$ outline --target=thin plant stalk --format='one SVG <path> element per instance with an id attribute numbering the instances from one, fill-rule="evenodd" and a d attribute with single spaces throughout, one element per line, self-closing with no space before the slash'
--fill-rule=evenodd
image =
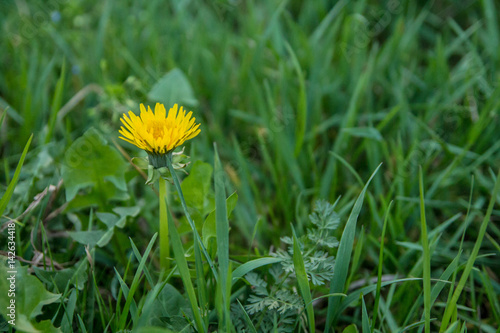
<path id="1" fill-rule="evenodd" d="M 160 266 L 162 270 L 169 270 L 169 256 L 170 258 L 169 249 L 169 233 L 167 216 L 166 197 L 166 180 L 161 177 L 159 179 L 159 219 L 160 241 Z"/>
<path id="2" fill-rule="evenodd" d="M 212 260 L 211 260 L 210 256 L 207 251 L 196 228 L 195 224 L 190 215 L 185 201 L 180 183 L 174 168 L 172 164 L 172 155 L 170 152 L 167 156 L 167 166 L 172 176 L 173 181 L 177 191 L 186 217 L 193 231 L 194 237 L 194 241 L 198 243 L 209 265 L 216 280 L 218 279 L 218 275 Z"/>

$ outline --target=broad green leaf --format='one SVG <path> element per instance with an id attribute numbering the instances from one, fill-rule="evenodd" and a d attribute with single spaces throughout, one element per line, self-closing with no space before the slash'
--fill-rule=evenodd
<path id="1" fill-rule="evenodd" d="M 66 200 L 69 201 L 73 199 L 80 189 L 90 186 L 101 188 L 105 182 L 111 182 L 114 186 L 120 190 L 125 191 L 127 187 L 125 180 L 125 171 L 127 170 L 128 164 L 117 151 L 106 143 L 106 141 L 96 129 L 91 128 L 71 145 L 65 153 L 62 174 L 66 190 Z"/>
<path id="2" fill-rule="evenodd" d="M 105 224 L 109 228 L 117 227 L 124 228 L 127 217 L 133 217 L 137 216 L 140 211 L 140 207 L 136 206 L 130 207 L 116 207 L 112 210 L 119 215 L 111 213 L 105 212 L 100 212 L 96 213 L 97 218 Z"/>
<path id="3" fill-rule="evenodd" d="M 7 265 L 7 258 L 0 255 L 0 296 L 0 314 L 8 321 L 12 319 L 8 315 L 10 310 L 6 309 L 10 304 L 12 298 L 8 297 L 10 286 L 10 280 L 8 280 L 11 276 L 15 276 L 15 307 L 15 326 L 18 331 L 37 332 L 58 332 L 59 330 L 53 327 L 50 321 L 37 322 L 36 317 L 42 313 L 42 306 L 53 303 L 59 300 L 60 295 L 48 292 L 38 278 L 29 274 L 27 266 L 17 266 L 13 268 Z"/>
<path id="4" fill-rule="evenodd" d="M 66 190 L 66 200 L 69 201 L 75 197 L 79 190 L 91 186 L 101 189 L 106 182 L 111 182 L 118 190 L 126 191 L 125 171 L 129 165 L 116 150 L 107 144 L 105 140 L 96 129 L 92 128 L 86 132 L 71 145 L 66 152 L 62 172 L 63 177 Z M 109 198 L 105 198 L 100 201 L 108 199 Z"/>
<path id="5" fill-rule="evenodd" d="M 84 286 L 88 279 L 88 274 L 87 270 L 88 266 L 88 262 L 84 261 L 70 268 L 66 268 L 61 270 L 54 271 L 50 270 L 50 271 L 35 267 L 33 268 L 35 273 L 39 279 L 47 285 L 49 289 L 53 290 L 64 291 L 68 283 L 73 284 L 78 290 L 83 290 Z"/>
<path id="6" fill-rule="evenodd" d="M 83 195 L 78 195 L 73 198 L 69 204 L 67 208 L 68 211 L 78 210 L 95 206 L 97 204 L 103 206 L 103 199 L 110 200 L 122 201 L 130 199 L 129 193 L 119 189 L 111 182 L 106 182 L 101 185 L 103 186 L 95 187 L 89 187 L 88 192 Z"/>
<path id="7" fill-rule="evenodd" d="M 212 177 L 213 169 L 210 164 L 200 161 L 196 161 L 193 165 L 188 176 L 181 182 L 181 188 L 188 207 L 195 208 L 202 214 L 205 205 L 205 201 L 210 190 L 210 185 Z"/>
<path id="8" fill-rule="evenodd" d="M 106 232 L 103 230 L 94 230 L 90 231 L 80 231 L 68 232 L 69 236 L 75 241 L 84 245 L 89 245 L 90 248 L 94 247 L 105 234 Z"/>
<path id="9" fill-rule="evenodd" d="M 151 318 L 157 317 L 158 321 L 161 317 L 169 317 L 182 315 L 182 311 L 186 312 L 186 309 L 189 309 L 189 303 L 180 292 L 176 289 L 172 285 L 167 283 L 163 288 L 156 298 L 154 302 L 153 310 L 151 314 Z M 162 323 L 154 321 L 150 324 L 155 325 Z"/>
<path id="10" fill-rule="evenodd" d="M 165 326 L 170 329 L 177 331 L 190 324 L 186 319 L 182 317 L 183 312 L 187 313 L 191 312 L 189 303 L 182 295 L 179 291 L 169 284 L 166 284 L 157 296 L 153 304 L 152 310 L 149 314 L 150 318 L 148 324 L 156 326 Z M 172 322 L 172 317 L 179 317 L 179 319 L 183 319 L 183 325 L 180 320 Z M 164 318 L 169 318 L 169 324 L 165 325 Z"/>
<path id="11" fill-rule="evenodd" d="M 193 90 L 185 74 L 179 68 L 174 68 L 162 77 L 152 88 L 148 95 L 149 99 L 156 102 L 164 103 L 167 110 L 176 103 L 182 105 L 197 106 L 198 102 L 194 95 Z"/>

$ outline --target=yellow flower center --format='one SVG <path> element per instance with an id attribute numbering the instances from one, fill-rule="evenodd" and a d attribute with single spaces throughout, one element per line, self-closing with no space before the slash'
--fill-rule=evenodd
<path id="1" fill-rule="evenodd" d="M 158 139 L 163 138 L 164 132 L 164 126 L 165 126 L 164 122 L 156 121 L 152 122 L 150 122 L 147 127 L 147 131 L 152 134 L 155 139 Z"/>

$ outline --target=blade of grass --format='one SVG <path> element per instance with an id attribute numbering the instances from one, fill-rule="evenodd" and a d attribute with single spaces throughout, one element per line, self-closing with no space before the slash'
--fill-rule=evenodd
<path id="1" fill-rule="evenodd" d="M 459 324 L 459 321 L 454 321 L 456 322 L 453 322 L 450 326 L 444 333 L 449 333 L 456 332 Z M 465 326 L 465 323 L 464 324 Z"/>
<path id="2" fill-rule="evenodd" d="M 282 259 L 280 258 L 268 257 L 262 257 L 264 258 L 260 258 L 249 261 L 241 265 L 234 270 L 232 276 L 232 284 L 236 283 L 236 281 L 255 269 L 266 265 L 277 263 L 282 261 Z"/>
<path id="3" fill-rule="evenodd" d="M 481 274 L 480 274 L 485 290 L 487 296 L 495 319 L 497 323 L 500 323 L 500 305 L 498 299 L 498 294 L 495 293 L 491 280 L 485 267 L 483 265 L 483 269 Z"/>
<path id="4" fill-rule="evenodd" d="M 160 241 L 160 267 L 164 270 L 168 270 L 170 265 L 169 256 L 170 258 L 169 231 L 167 217 L 167 211 L 166 207 L 167 203 L 166 201 L 167 199 L 166 180 L 160 177 L 158 181 L 159 187 L 159 219 Z"/>
<path id="5" fill-rule="evenodd" d="M 95 304 L 93 303 L 97 303 L 98 307 L 99 310 L 95 312 L 97 312 L 101 321 L 102 328 L 104 328 L 106 323 L 105 321 L 104 314 L 104 301 L 100 292 L 98 286 L 94 270 L 92 270 L 92 291 L 91 289 L 92 296 L 92 300 L 96 301 L 91 303 L 92 312 L 93 311 L 95 311 Z M 94 314 L 88 317 L 92 317 L 92 322 L 89 321 L 89 325 L 91 333 L 93 330 L 93 324 Z"/>
<path id="6" fill-rule="evenodd" d="M 360 296 L 362 301 L 362 329 L 363 333 L 369 333 L 371 332 L 370 323 L 366 307 L 365 301 L 363 296 Z"/>
<path id="7" fill-rule="evenodd" d="M 227 283 L 226 279 L 229 272 L 229 224 L 227 215 L 226 196 L 224 181 L 224 172 L 222 168 L 216 144 L 214 142 L 214 170 L 215 204 L 216 233 L 217 237 L 217 252 L 219 267 L 219 274 L 220 278 L 218 282 L 222 291 L 223 303 L 224 305 L 229 304 L 230 289 L 226 289 Z M 226 330 L 229 331 L 230 327 L 230 315 L 229 308 L 224 307 L 224 316 L 226 324 Z"/>
<path id="8" fill-rule="evenodd" d="M 244 315 L 245 323 L 246 321 L 247 328 L 250 332 L 257 333 L 257 331 L 250 318 L 243 306 L 237 298 L 237 302 Z"/>
<path id="9" fill-rule="evenodd" d="M 431 263 L 429 246 L 428 242 L 427 227 L 425 213 L 424 191 L 422 167 L 420 165 L 419 170 L 419 181 L 420 203 L 421 236 L 421 240 L 423 249 L 423 284 L 424 296 L 425 332 L 428 333 L 430 332 L 430 321 L 431 299 L 431 285 L 430 281 L 431 275 Z"/>
<path id="10" fill-rule="evenodd" d="M 139 285 L 139 281 L 144 268 L 146 262 L 150 252 L 158 235 L 159 234 L 155 233 L 149 243 L 140 262 L 133 279 L 132 282 L 129 293 L 126 297 L 126 301 L 120 316 L 119 329 L 123 331 L 126 327 L 127 320 L 129 309 L 134 299 L 133 298 L 136 291 Z"/>
<path id="11" fill-rule="evenodd" d="M 73 322 L 75 307 L 76 307 L 77 295 L 76 289 L 73 289 L 71 293 L 67 299 L 68 299 L 67 304 L 64 308 L 64 316 L 61 323 L 61 329 L 66 332 L 70 331 L 73 326 Z"/>
<path id="12" fill-rule="evenodd" d="M 129 299 L 130 289 L 120 275 L 116 268 L 114 268 L 116 276 L 120 284 L 121 289 L 126 300 L 128 300 Z M 131 300 L 130 307 L 129 311 L 133 320 L 137 317 L 137 304 L 133 298 L 132 296 Z M 124 317 L 126 318 L 127 317 L 127 313 L 125 313 Z M 133 323 L 135 327 L 135 320 Z M 122 318 L 121 316 L 120 319 Z"/>
<path id="13" fill-rule="evenodd" d="M 481 224 L 478 236 L 471 254 L 467 262 L 463 273 L 455 290 L 451 299 L 447 304 L 443 317 L 440 329 L 440 332 L 444 332 L 447 328 L 452 315 L 456 307 L 457 302 L 472 269 L 480 248 L 493 210 L 500 187 L 500 171 L 498 172 L 496 180 L 486 214 Z"/>
<path id="14" fill-rule="evenodd" d="M 314 311 L 312 303 L 312 299 L 309 282 L 305 268 L 303 257 L 300 248 L 295 231 L 292 224 L 293 240 L 293 258 L 294 268 L 298 283 L 301 294 L 305 304 L 308 319 L 309 329 L 310 332 L 315 332 L 315 326 Z"/>
<path id="15" fill-rule="evenodd" d="M 5 110 L 4 109 L 0 118 L 0 128 L 3 124 L 3 122 L 7 114 L 7 107 Z"/>
<path id="16" fill-rule="evenodd" d="M 304 75 L 298 60 L 292 48 L 288 42 L 285 42 L 285 46 L 291 58 L 293 66 L 296 72 L 297 77 L 299 82 L 299 86 L 297 108 L 296 120 L 295 137 L 295 148 L 294 153 L 296 158 L 299 155 L 303 144 L 306 129 L 307 115 L 307 99 L 306 92 Z"/>
<path id="17" fill-rule="evenodd" d="M 374 171 L 358 197 L 351 212 L 343 232 L 337 254 L 337 261 L 334 267 L 334 276 L 330 286 L 330 292 L 331 294 L 344 292 L 346 279 L 349 267 L 356 228 L 357 220 L 361 210 L 365 194 L 369 184 L 379 170 L 381 166 L 380 164 L 375 171 Z M 328 301 L 328 307 L 327 318 L 324 332 L 330 332 L 331 326 L 336 319 L 340 312 L 339 309 L 340 299 L 331 297 Z"/>
<path id="18" fill-rule="evenodd" d="M 330 151 L 331 156 L 332 155 L 342 163 L 353 175 L 361 186 L 365 185 L 364 184 L 360 176 L 359 175 L 351 165 L 343 158 L 339 155 L 332 151 Z"/>
<path id="19" fill-rule="evenodd" d="M 48 123 L 48 130 L 45 139 L 45 144 L 48 144 L 52 138 L 55 125 L 56 125 L 57 115 L 61 107 L 62 103 L 63 91 L 65 83 L 66 69 L 66 62 L 67 61 L 63 60 L 60 76 L 57 82 L 52 102 L 50 116 Z"/>
<path id="20" fill-rule="evenodd" d="M 208 300 L 209 297 L 207 291 L 207 287 L 203 265 L 203 260 L 201 251 L 197 242 L 193 244 L 195 256 L 195 261 L 196 275 L 198 294 L 200 306 L 202 310 L 202 314 L 207 312 L 209 307 Z M 208 327 L 209 323 L 208 322 L 208 316 L 203 316 L 205 327 Z"/>
<path id="21" fill-rule="evenodd" d="M 80 331 L 83 333 L 87 333 L 87 331 L 84 323 L 82 319 L 79 314 L 77 314 L 78 322 L 80 326 Z"/>
<path id="22" fill-rule="evenodd" d="M 382 281 L 383 257 L 384 252 L 385 236 L 389 214 L 392 206 L 393 201 L 391 201 L 388 206 L 385 216 L 383 225 L 381 238 L 380 245 L 379 257 L 378 272 L 378 276 L 376 288 L 376 292 L 374 304 L 373 309 L 373 316 L 372 325 L 371 329 L 374 331 L 378 312 L 378 306 L 380 298 L 381 285 Z"/>
<path id="23" fill-rule="evenodd" d="M 190 225 L 193 232 L 194 237 L 194 241 L 198 243 L 209 265 L 216 280 L 218 279 L 218 274 L 211 258 L 206 249 L 196 228 L 195 224 L 190 215 L 182 190 L 178 177 L 174 168 L 172 164 L 172 156 L 170 153 L 167 157 L 167 165 L 170 172 L 180 199 L 185 215 Z M 167 205 L 167 210 L 169 209 Z"/>
<path id="24" fill-rule="evenodd" d="M 457 269 L 462 252 L 461 249 L 454 259 L 441 275 L 439 279 L 443 281 L 447 281 Z M 435 303 L 439 295 L 446 284 L 445 282 L 437 282 L 432 289 L 431 294 L 431 307 Z M 425 322 L 424 318 L 424 314 L 422 314 L 421 322 Z M 418 332 L 421 333 L 424 327 L 420 327 Z M 454 281 L 453 279 L 449 285 L 454 285 Z"/>
<path id="25" fill-rule="evenodd" d="M 193 314 L 195 319 L 196 327 L 199 332 L 207 332 L 202 319 L 202 315 L 199 308 L 194 288 L 191 279 L 187 262 L 181 240 L 172 217 L 170 211 L 169 207 L 167 205 L 168 220 L 170 232 L 171 242 L 177 266 L 183 282 L 184 287 L 186 290 Z"/>
<path id="26" fill-rule="evenodd" d="M 0 201 L 0 216 L 2 216 L 12 195 L 18 181 L 21 170 L 27 153 L 30 145 L 33 138 L 33 133 L 26 144 L 22 154 L 15 171 L 14 175 Z"/>
<path id="27" fill-rule="evenodd" d="M 350 273 L 346 281 L 346 285 L 350 285 L 351 282 L 355 274 L 358 270 L 358 268 L 359 262 L 365 241 L 364 242 L 365 233 L 364 226 L 361 226 L 360 236 L 357 240 L 356 244 L 352 258 L 352 263 Z"/>
<path id="28" fill-rule="evenodd" d="M 131 240 L 131 245 L 135 256 L 138 262 L 141 262 L 143 258 L 142 257 L 140 253 L 132 239 Z M 144 267 L 144 273 L 151 287 L 152 287 L 155 285 L 150 273 L 147 267 L 145 265 Z"/>

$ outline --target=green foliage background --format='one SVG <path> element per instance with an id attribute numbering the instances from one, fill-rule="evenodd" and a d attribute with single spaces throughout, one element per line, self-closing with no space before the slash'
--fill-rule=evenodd
<path id="1" fill-rule="evenodd" d="M 359 288 L 376 284 L 379 270 L 385 279 L 422 278 L 426 254 L 422 249 L 419 166 L 422 171 L 431 278 L 439 279 L 451 268 L 448 280 L 456 287 L 480 233 L 490 199 L 500 200 L 493 187 L 500 164 L 500 53 L 499 4 L 494 1 L 298 1 L 126 1 L 8 0 L 0 2 L 0 107 L 5 118 L 0 131 L 1 195 L 7 194 L 27 140 L 34 134 L 13 194 L 1 218 L 2 242 L 6 235 L 5 222 L 17 218 L 16 250 L 33 276 L 21 275 L 27 284 L 36 277 L 45 287 L 40 293 L 62 294 L 63 303 L 50 297 L 40 316 L 24 313 L 28 322 L 42 330 L 59 326 L 62 331 L 118 331 L 119 318 L 140 260 L 158 227 L 157 196 L 139 172 L 127 163 L 128 156 L 144 156 L 143 152 L 118 139 L 119 117 L 130 110 L 137 112 L 139 103 L 180 103 L 190 109 L 201 124 L 202 134 L 185 145 L 192 161 L 182 185 L 194 220 L 213 257 L 216 253 L 215 193 L 212 178 L 216 141 L 222 165 L 230 223 L 229 250 L 232 269 L 245 262 L 302 245 L 305 264 L 309 259 L 306 239 L 313 229 L 309 217 L 318 198 L 334 203 L 341 223 L 331 237 L 340 239 L 355 200 L 376 168 L 383 163 L 368 187 L 360 215 L 352 227 L 355 232 L 351 258 L 339 258 L 334 247 L 325 251 L 347 267 L 348 274 L 342 291 L 355 298 L 334 322 L 336 332 L 352 324 L 363 330 L 398 331 L 413 324 L 420 328 L 427 303 L 420 280 L 385 286 L 379 295 L 374 289 L 359 300 Z M 500 319 L 499 208 L 494 206 L 471 274 L 458 300 L 458 311 L 453 313 L 451 330 L 498 332 Z M 178 273 L 173 274 L 166 288 L 159 288 L 157 248 L 154 244 L 128 314 L 127 329 L 140 327 L 134 316 L 149 303 L 151 324 L 172 328 L 185 325 L 184 314 L 166 299 L 188 305 Z M 169 186 L 169 203 L 190 260 L 194 260 L 191 233 L 173 186 Z M 446 283 L 432 306 L 430 328 L 437 332 L 454 290 Z M 327 297 L 313 301 L 316 330 L 321 331 L 331 315 Z M 255 287 L 249 280 L 239 280 L 231 291 L 245 307 Z M 268 311 L 260 322 L 274 322 L 283 331 L 289 314 Z M 296 280 L 283 280 L 283 286 L 303 297 L 304 277 L 298 272 Z M 216 292 L 206 300 L 211 328 L 221 324 L 215 316 Z M 270 283 L 284 278 L 273 274 L 268 265 L 254 271 Z M 311 321 L 304 309 L 294 331 L 308 331 Z M 330 293 L 329 285 L 310 285 L 313 298 Z M 240 323 L 247 321 L 236 302 L 230 306 Z M 292 271 L 299 259 L 289 254 Z M 382 240 L 384 245 L 382 261 L 378 259 Z M 387 214 L 385 238 L 380 239 Z M 291 224 L 299 242 L 293 243 Z M 166 325 L 164 317 L 175 318 Z"/>

